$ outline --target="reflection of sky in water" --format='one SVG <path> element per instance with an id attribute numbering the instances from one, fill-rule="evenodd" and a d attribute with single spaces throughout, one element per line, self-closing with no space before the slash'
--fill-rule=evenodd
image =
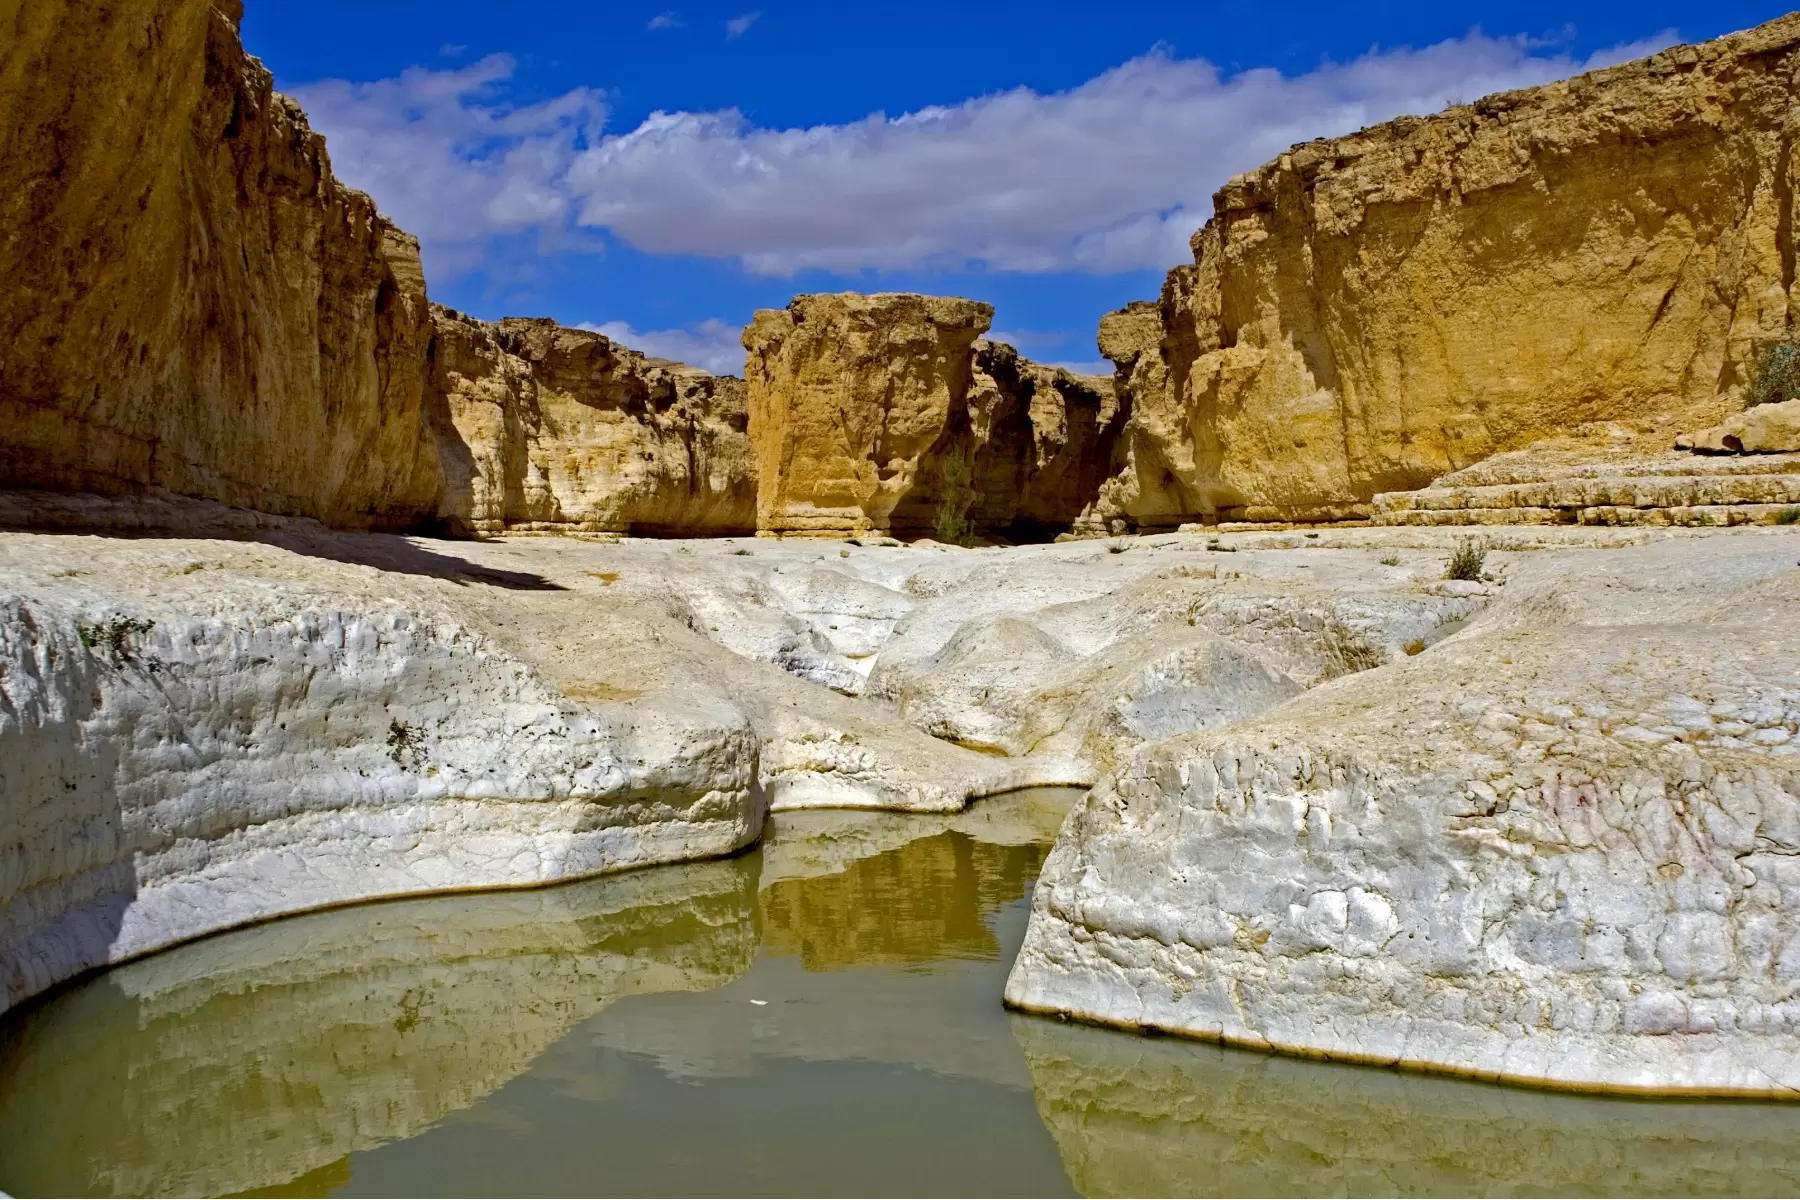
<path id="1" fill-rule="evenodd" d="M 1268 1057 L 1006 1015 L 997 999 L 1025 923 L 1028 893 L 1067 797 L 1028 794 L 989 801 L 952 818 L 811 812 L 779 818 L 765 849 L 730 860 L 661 868 L 549 889 L 371 905 L 308 916 L 207 940 L 112 972 L 0 1025 L 0 1187 L 12 1192 L 374 1194 L 1068 1194 L 1322 1194 L 1794 1192 L 1800 1106 L 1629 1102 L 1540 1093 Z"/>

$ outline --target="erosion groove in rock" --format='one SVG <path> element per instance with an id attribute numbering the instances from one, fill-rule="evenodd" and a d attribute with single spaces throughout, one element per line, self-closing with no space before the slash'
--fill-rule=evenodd
<path id="1" fill-rule="evenodd" d="M 425 356 L 430 328 L 416 242 L 380 217 L 372 200 L 333 179 L 323 141 L 238 41 L 236 0 L 126 0 L 117 4 L 10 4 L 3 19 L 10 41 L 0 62 L 0 173 L 9 181 L 0 200 L 0 238 L 8 283 L 0 297 L 0 486 L 131 494 L 153 487 L 267 512 L 302 515 L 345 526 L 405 526 L 431 515 L 439 486 L 435 456 L 428 453 Z"/>
<path id="2" fill-rule="evenodd" d="M 456 435 L 440 442 L 447 487 L 437 515 L 451 530 L 494 533 L 515 529 L 695 535 L 748 533 L 755 529 L 755 478 L 746 431 L 747 413 L 743 381 L 648 357 L 593 332 L 562 327 L 549 320 L 512 318 L 489 324 L 434 305 L 431 386 L 444 405 Z"/>
<path id="3" fill-rule="evenodd" d="M 1375 494 L 1413 489 L 1449 471 L 1577 425 L 1618 420 L 1656 449 L 1733 411 L 1760 349 L 1784 338 L 1790 322 L 1792 81 L 1800 16 L 1788 16 L 1740 34 L 1423 117 L 1405 117 L 1349 136 L 1300 144 L 1262 168 L 1232 179 L 1215 197 L 1215 216 L 1193 239 L 1194 262 L 1170 272 L 1158 302 L 1134 304 L 1101 322 L 1100 350 L 1115 362 L 1121 399 L 1130 412 L 1124 468 L 1104 489 L 1094 515 L 1152 529 L 1264 509 L 1263 519 L 1332 520 L 1365 515 Z"/>
<path id="4" fill-rule="evenodd" d="M 1800 845 L 1800 583 L 1793 535 L 1663 541 L 1595 556 L 1540 555 L 1511 566 L 1501 602 L 1428 652 L 1302 696 L 1248 724 L 1146 745 L 1072 816 L 1047 866 L 1006 996 L 1016 1006 L 1310 1054 L 1421 1067 L 1556 1087 L 1792 1096 L 1800 1086 L 1793 987 L 1800 951 L 1792 862 Z"/>
<path id="5" fill-rule="evenodd" d="M 991 324 L 992 306 L 968 300 L 903 294 L 799 295 L 783 310 L 760 310 L 744 335 L 751 432 L 758 468 L 757 528 L 773 534 L 926 533 L 951 541 L 976 533 L 1004 532 L 1033 538 L 1067 530 L 1091 501 L 1109 467 L 1120 418 L 1107 381 L 1042 367 L 981 336 Z"/>

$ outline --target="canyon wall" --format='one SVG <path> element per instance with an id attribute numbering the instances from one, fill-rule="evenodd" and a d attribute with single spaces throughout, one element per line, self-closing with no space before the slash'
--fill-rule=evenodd
<path id="1" fill-rule="evenodd" d="M 407 526 L 432 512 L 438 469 L 424 436 L 425 350 L 430 332 L 416 242 L 381 218 L 371 200 L 334 180 L 322 140 L 238 41 L 239 5 L 231 0 L 140 0 L 70 5 L 4 0 L 0 8 L 0 267 L 8 283 L 0 295 L 0 486 L 133 495 L 158 489 L 349 526 Z"/>
<path id="2" fill-rule="evenodd" d="M 1094 515 L 1150 528 L 1212 518 L 1322 520 L 1365 515 L 1375 493 L 1407 490 L 1493 454 L 1597 421 L 1661 446 L 1734 410 L 1756 352 L 1789 331 L 1793 280 L 1792 95 L 1800 14 L 1703 45 L 1674 48 L 1640 61 L 1331 139 L 1305 143 L 1220 190 L 1213 219 L 1192 238 L 1195 262 L 1170 272 L 1159 300 L 1107 316 L 1099 334 L 1132 415 L 1122 471 L 1108 485 Z"/>
<path id="3" fill-rule="evenodd" d="M 597 333 L 558 326 L 550 320 L 513 318 L 489 324 L 434 305 L 430 383 L 454 430 L 439 446 L 446 483 L 438 514 L 449 531 L 495 533 L 509 529 L 609 531 L 680 535 L 724 535 L 754 531 L 756 488 L 749 445 L 744 383 L 628 350 Z"/>
<path id="4" fill-rule="evenodd" d="M 1108 382 L 1038 366 L 1007 346 L 982 339 L 992 320 L 992 306 L 970 300 L 901 294 L 846 294 L 797 296 L 784 310 L 760 310 L 744 334 L 751 431 L 758 469 L 757 528 L 768 533 L 831 535 L 868 532 L 937 533 L 941 538 L 986 531 L 1033 535 L 1067 528 L 1096 497 L 1116 440 L 1117 411 Z"/>

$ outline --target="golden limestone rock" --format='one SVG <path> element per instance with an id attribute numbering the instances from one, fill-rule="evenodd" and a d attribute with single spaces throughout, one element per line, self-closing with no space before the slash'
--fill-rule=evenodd
<path id="1" fill-rule="evenodd" d="M 1700 454 L 1756 454 L 1800 452 L 1800 399 L 1758 405 L 1728 418 L 1721 424 L 1677 440 L 1677 449 L 1689 449 Z"/>
<path id="2" fill-rule="evenodd" d="M 1375 494 L 1405 491 L 1490 456 L 1595 422 L 1624 422 L 1649 450 L 1666 448 L 1678 433 L 1714 424 L 1736 409 L 1759 350 L 1786 335 L 1794 270 L 1792 158 L 1800 14 L 1700 46 L 1677 47 L 1636 62 L 1331 139 L 1304 143 L 1258 170 L 1232 179 L 1215 197 L 1215 217 L 1192 239 L 1195 261 L 1170 272 L 1158 303 L 1133 305 L 1104 319 L 1099 336 L 1131 413 L 1123 468 L 1089 516 L 1153 529 L 1196 520 L 1328 520 L 1367 516 Z"/>
<path id="3" fill-rule="evenodd" d="M 484 323 L 442 306 L 433 306 L 432 391 L 442 400 L 454 429 L 439 442 L 446 484 L 439 515 L 451 531 L 572 530 L 684 535 L 750 533 L 755 527 L 756 488 L 750 453 L 744 383 L 620 347 L 599 333 L 561 327 L 551 320 L 520 318 Z"/>
<path id="4" fill-rule="evenodd" d="M 1119 416 L 1107 381 L 1043 367 L 1021 357 L 1012 347 L 982 339 L 992 319 L 992 306 L 968 300 L 912 294 L 798 296 L 784 310 L 760 310 L 744 335 L 751 432 L 758 469 L 757 529 L 772 534 L 930 533 L 948 542 L 983 532 L 1043 532 L 1064 529 L 1094 500 L 1109 465 Z"/>
<path id="5" fill-rule="evenodd" d="M 235 0 L 122 0 L 107 5 L 0 2 L 0 275 L 0 486 L 137 495 L 156 489 L 350 526 L 404 526 L 430 513 L 440 483 L 421 417 L 429 323 L 416 242 L 382 219 L 371 200 L 334 180 L 322 140 L 239 42 Z"/>

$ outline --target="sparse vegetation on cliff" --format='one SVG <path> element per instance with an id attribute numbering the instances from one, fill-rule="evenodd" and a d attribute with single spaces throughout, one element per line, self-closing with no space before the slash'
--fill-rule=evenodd
<path id="1" fill-rule="evenodd" d="M 1444 579 L 1451 580 L 1478 581 L 1482 578 L 1487 550 L 1485 541 L 1477 538 L 1459 539 L 1453 552 L 1446 561 Z"/>
<path id="2" fill-rule="evenodd" d="M 1764 348 L 1757 357 L 1751 377 L 1744 393 L 1744 404 L 1746 409 L 1767 403 L 1776 403 L 1800 397 L 1800 347 L 1788 340 Z"/>

